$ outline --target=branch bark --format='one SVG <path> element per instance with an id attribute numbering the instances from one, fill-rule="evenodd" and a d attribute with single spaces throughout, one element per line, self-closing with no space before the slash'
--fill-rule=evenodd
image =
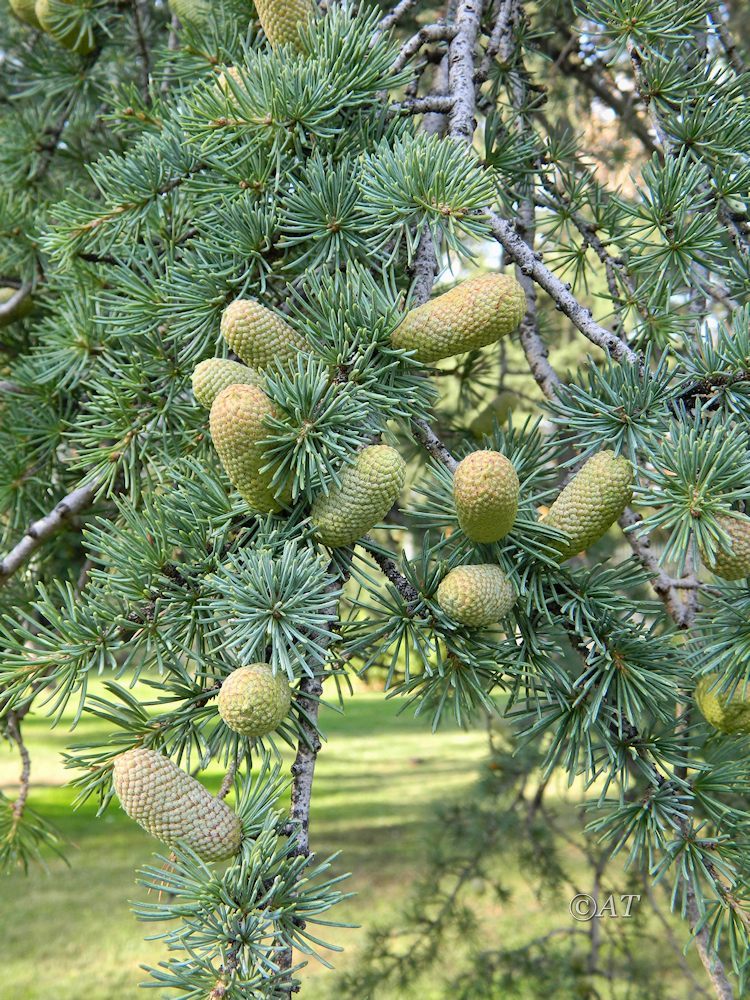
<path id="1" fill-rule="evenodd" d="M 540 255 L 532 250 L 509 222 L 491 210 L 488 210 L 491 232 L 523 273 L 529 276 L 552 297 L 558 309 L 571 320 L 578 330 L 594 344 L 606 352 L 615 360 L 632 364 L 640 364 L 640 357 L 627 344 L 613 333 L 598 324 L 593 318 L 590 310 L 582 305 L 572 293 L 569 286 L 562 281 L 541 262 Z"/>
<path id="2" fill-rule="evenodd" d="M 70 518 L 88 508 L 93 501 L 97 488 L 92 485 L 85 485 L 77 488 L 60 501 L 51 512 L 30 525 L 25 535 L 0 563 L 0 587 L 4 584 L 33 554 L 42 544 L 59 530 Z"/>

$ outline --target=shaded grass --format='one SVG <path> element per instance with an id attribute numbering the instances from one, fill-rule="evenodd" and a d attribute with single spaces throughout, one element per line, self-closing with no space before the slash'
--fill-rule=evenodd
<path id="1" fill-rule="evenodd" d="M 50 731 L 48 719 L 31 715 L 24 729 L 33 760 L 34 786 L 30 804 L 58 827 L 68 842 L 69 867 L 51 858 L 48 872 L 35 868 L 27 878 L 19 873 L 0 883 L 0 911 L 4 919 L 0 942 L 0 1000 L 125 1000 L 138 995 L 137 985 L 146 978 L 139 964 L 156 964 L 165 956 L 162 943 L 142 940 L 159 926 L 137 923 L 126 901 L 144 897 L 144 890 L 135 884 L 135 869 L 149 862 L 158 845 L 125 816 L 116 804 L 98 819 L 93 801 L 72 812 L 75 791 L 64 785 L 71 773 L 63 768 L 59 753 L 73 742 L 107 739 L 106 724 L 86 717 L 71 736 L 64 723 Z M 435 807 L 469 794 L 487 747 L 483 731 L 464 732 L 448 725 L 433 736 L 426 720 L 398 714 L 399 704 L 376 692 L 358 689 L 342 715 L 325 708 L 320 721 L 328 738 L 318 762 L 311 828 L 313 846 L 320 857 L 342 851 L 334 870 L 354 874 L 342 887 L 357 892 L 330 916 L 362 926 L 357 929 L 327 929 L 327 939 L 346 948 L 345 953 L 327 956 L 340 971 L 353 967 L 369 926 L 389 924 L 398 916 L 414 880 L 424 871 L 425 847 L 437 836 Z M 508 901 L 477 899 L 477 914 L 488 929 L 488 944 L 512 947 L 557 927 L 572 925 L 565 898 L 540 898 L 527 874 L 502 860 L 503 880 L 513 895 Z M 681 974 L 675 956 L 663 948 L 655 921 L 648 921 L 641 959 L 680 982 Z M 305 1000 L 334 1000 L 336 976 L 313 961 L 303 973 Z M 572 831 L 576 807 L 562 781 L 549 787 L 560 821 Z M 417 994 L 423 1000 L 439 996 L 439 988 L 454 963 L 446 958 L 446 965 L 419 983 Z M 16 756 L 0 753 L 0 787 L 12 795 L 18 768 Z M 590 877 L 574 848 L 563 845 L 566 864 L 584 892 Z M 629 882 L 616 864 L 608 874 L 612 890 L 624 891 Z M 383 990 L 377 1000 L 405 1000 L 406 993 Z M 220 770 L 211 770 L 206 782 L 214 791 L 220 782 Z M 675 920 L 676 937 L 683 944 L 687 930 Z"/>
<path id="2" fill-rule="evenodd" d="M 148 862 L 158 845 L 126 817 L 116 804 L 97 819 L 95 802 L 87 802 L 76 813 L 70 808 L 76 791 L 63 785 L 72 774 L 63 767 L 59 754 L 73 742 L 107 739 L 108 727 L 89 717 L 71 735 L 64 721 L 52 731 L 46 717 L 30 716 L 24 731 L 32 757 L 34 784 L 30 804 L 58 827 L 66 839 L 70 866 L 51 858 L 48 873 L 34 868 L 26 878 L 20 873 L 0 882 L 0 911 L 3 915 L 3 933 L 0 937 L 0 998 L 34 1000 L 112 1000 L 136 996 L 137 984 L 145 978 L 138 964 L 155 964 L 165 955 L 161 943 L 141 940 L 156 928 L 138 923 L 129 911 L 127 900 L 143 897 L 143 890 L 135 884 L 135 869 Z M 449 727 L 434 737 L 422 721 L 398 712 L 398 703 L 384 700 L 382 694 L 364 690 L 348 702 L 345 715 L 324 709 L 321 721 L 328 738 L 319 759 L 312 819 L 312 840 L 319 856 L 342 852 L 335 868 L 356 873 L 345 886 L 359 895 L 338 907 L 336 918 L 357 924 L 388 917 L 420 865 L 422 838 L 428 835 L 434 805 L 465 792 L 485 751 L 484 734 Z M 346 947 L 346 956 L 329 956 L 338 967 L 351 959 L 364 930 L 331 929 L 329 939 Z M 304 994 L 314 1000 L 329 997 L 330 974 L 313 961 L 306 976 L 312 981 Z M 5 751 L 0 757 L 0 787 L 12 795 L 18 770 L 17 757 Z M 218 784 L 220 771 L 213 770 L 208 785 Z"/>

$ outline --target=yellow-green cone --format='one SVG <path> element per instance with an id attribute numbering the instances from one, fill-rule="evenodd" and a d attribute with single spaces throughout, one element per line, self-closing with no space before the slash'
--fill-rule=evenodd
<path id="1" fill-rule="evenodd" d="M 386 515 L 396 501 L 404 483 L 405 464 L 399 453 L 391 447 L 378 445 L 367 447 L 358 454 L 354 463 L 342 471 L 340 487 L 333 487 L 328 495 L 317 498 L 312 507 L 311 516 L 312 522 L 321 541 L 329 547 L 345 546 L 351 544 L 364 535 Z"/>
<path id="2" fill-rule="evenodd" d="M 178 842 L 185 844 L 205 861 L 219 861 L 234 856 L 239 850 L 242 832 L 239 818 L 225 802 L 212 796 L 205 787 L 162 754 L 149 749 L 137 748 L 122 754 L 115 759 L 113 771 L 114 787 L 124 811 L 149 833 L 169 846 L 176 846 Z"/>
<path id="3" fill-rule="evenodd" d="M 178 19 L 181 23 L 191 25 L 191 24 L 200 25 L 206 22 L 209 16 L 210 6 L 207 0 L 169 0 L 169 6 L 171 11 Z"/>
<path id="4" fill-rule="evenodd" d="M 25 23 L 37 29 L 41 28 L 41 26 L 35 12 L 35 0 L 9 0 L 10 7 L 18 18 Z"/>
<path id="5" fill-rule="evenodd" d="M 484 627 L 497 622 L 507 615 L 515 603 L 516 595 L 512 585 L 500 567 L 492 564 L 481 564 L 457 567 L 446 575 L 438 587 L 436 597 L 441 609 L 456 622 L 474 627 Z"/>
<path id="6" fill-rule="evenodd" d="M 622 456 L 616 457 L 612 451 L 602 451 L 590 458 L 559 495 L 541 522 L 563 532 L 570 538 L 567 544 L 560 543 L 561 559 L 566 559 L 587 548 L 600 539 L 620 516 L 632 498 L 632 486 L 633 474 L 631 463 Z"/>
<path id="7" fill-rule="evenodd" d="M 255 6 L 262 26 L 269 43 L 274 47 L 287 43 L 297 44 L 299 39 L 298 29 L 308 21 L 314 9 L 311 0 L 255 0 Z"/>
<path id="8" fill-rule="evenodd" d="M 270 666 L 263 663 L 254 663 L 235 670 L 223 681 L 218 698 L 218 710 L 223 721 L 232 730 L 246 737 L 262 737 L 276 729 L 288 713 L 291 702 L 291 690 L 286 674 L 274 673 Z"/>
<path id="9" fill-rule="evenodd" d="M 741 682 L 734 690 L 730 701 L 727 693 L 720 694 L 721 683 L 716 673 L 704 676 L 700 679 L 695 690 L 695 699 L 701 712 L 708 723 L 719 731 L 729 734 L 738 733 L 750 733 L 750 686 L 745 687 Z"/>
<path id="10" fill-rule="evenodd" d="M 750 577 L 750 518 L 738 516 L 720 516 L 718 519 L 721 526 L 731 539 L 731 549 L 718 551 L 713 562 L 706 558 L 706 563 L 713 573 L 722 578 L 729 581 L 734 581 Z"/>
<path id="11" fill-rule="evenodd" d="M 273 365 L 286 365 L 295 360 L 299 352 L 309 351 L 309 345 L 293 328 L 277 315 L 253 299 L 236 299 L 224 311 L 221 322 L 221 332 L 230 348 L 249 366 L 262 370 Z"/>
<path id="12" fill-rule="evenodd" d="M 223 466 L 233 485 L 254 510 L 265 513 L 277 511 L 288 502 L 288 494 L 283 494 L 280 501 L 276 499 L 270 487 L 272 472 L 260 473 L 267 460 L 261 442 L 270 435 L 265 420 L 277 412 L 271 401 L 259 387 L 245 384 L 234 384 L 222 390 L 213 403 L 210 414 L 210 428 L 213 441 Z"/>
<path id="13" fill-rule="evenodd" d="M 27 316 L 31 312 L 33 305 L 31 295 L 26 295 L 20 303 L 12 309 L 9 314 L 0 317 L 0 327 L 4 327 Z M 19 292 L 16 288 L 4 286 L 0 288 L 0 306 L 8 302 Z"/>
<path id="14" fill-rule="evenodd" d="M 463 531 L 471 540 L 486 543 L 497 541 L 507 535 L 513 526 L 517 512 L 520 486 L 518 476 L 511 462 L 498 451 L 482 450 L 472 453 L 460 462 L 454 474 L 453 493 L 458 520 Z"/>
<path id="15" fill-rule="evenodd" d="M 494 343 L 517 327 L 525 314 L 526 302 L 523 290 L 514 277 L 508 274 L 488 274 L 462 282 L 453 289 L 410 311 L 392 334 L 392 343 L 395 348 L 413 351 L 416 359 L 424 363 L 430 363 Z"/>
<path id="16" fill-rule="evenodd" d="M 36 17 L 42 29 L 49 34 L 62 46 L 75 52 L 80 55 L 86 55 L 93 51 L 96 44 L 93 32 L 90 26 L 82 27 L 83 19 L 78 17 L 72 18 L 64 11 L 64 7 L 73 5 L 73 0 L 36 0 L 35 9 Z"/>
<path id="17" fill-rule="evenodd" d="M 213 358 L 202 361 L 196 367 L 192 375 L 193 391 L 197 401 L 206 408 L 210 409 L 217 396 L 228 386 L 236 384 L 246 384 L 262 387 L 262 380 L 258 373 L 245 365 L 229 360 Z"/>

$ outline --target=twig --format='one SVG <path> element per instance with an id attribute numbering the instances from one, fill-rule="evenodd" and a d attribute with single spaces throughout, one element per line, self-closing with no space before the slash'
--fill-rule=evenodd
<path id="1" fill-rule="evenodd" d="M 478 38 L 483 4 L 483 0 L 459 0 L 455 21 L 456 33 L 449 47 L 448 61 L 449 69 L 449 90 L 454 99 L 453 107 L 449 116 L 449 135 L 455 140 L 469 144 L 472 140 L 476 126 L 475 114 L 476 102 L 476 95 L 474 83 L 474 53 Z"/>
<path id="2" fill-rule="evenodd" d="M 548 349 L 541 336 L 538 323 L 536 286 L 532 278 L 519 268 L 517 276 L 526 296 L 526 311 L 520 327 L 520 341 L 532 375 L 546 397 L 550 399 L 556 397 L 561 381 L 548 359 Z M 534 219 L 533 206 L 527 198 L 521 205 L 518 224 L 519 236 L 532 248 L 534 235 Z"/>
<path id="3" fill-rule="evenodd" d="M 415 56 L 421 48 L 428 44 L 443 41 L 449 41 L 455 37 L 457 29 L 454 25 L 449 25 L 443 22 L 437 22 L 423 27 L 406 41 L 401 47 L 392 67 L 394 73 L 401 71 L 409 60 Z"/>
<path id="4" fill-rule="evenodd" d="M 10 316 L 25 300 L 31 294 L 31 282 L 24 282 L 13 294 L 7 301 L 0 304 L 0 320 Z"/>
<path id="5" fill-rule="evenodd" d="M 417 440 L 432 457 L 447 467 L 451 472 L 455 472 L 458 463 L 447 448 L 425 420 L 419 419 L 414 419 L 411 424 L 414 435 Z"/>
<path id="6" fill-rule="evenodd" d="M 491 232 L 523 273 L 529 275 L 552 297 L 558 309 L 571 320 L 578 330 L 592 342 L 618 361 L 639 364 L 640 360 L 638 354 L 616 335 L 598 324 L 593 318 L 590 310 L 578 302 L 569 287 L 543 264 L 539 255 L 530 248 L 509 222 L 488 209 Z"/>
<path id="7" fill-rule="evenodd" d="M 24 536 L 0 563 L 0 587 L 4 584 L 31 556 L 43 543 L 61 528 L 68 519 L 90 506 L 96 493 L 96 486 L 85 485 L 77 488 L 60 501 L 51 512 L 30 525 Z"/>
<path id="8" fill-rule="evenodd" d="M 133 20 L 136 33 L 140 62 L 141 92 L 146 104 L 151 104 L 149 91 L 151 72 L 151 59 L 150 48 L 144 30 L 140 0 L 132 0 Z"/>
<path id="9" fill-rule="evenodd" d="M 386 577 L 396 588 L 408 605 L 416 605 L 421 599 L 420 594 L 399 570 L 395 561 L 378 550 L 371 544 L 371 540 L 367 536 L 360 541 Z"/>
<path id="10" fill-rule="evenodd" d="M 735 42 L 723 18 L 720 7 L 720 3 L 716 2 L 713 7 L 709 12 L 709 16 L 711 23 L 715 29 L 728 60 L 735 72 L 739 74 L 743 74 L 747 71 L 744 61 L 739 53 Z"/>
<path id="11" fill-rule="evenodd" d="M 216 797 L 219 799 L 225 799 L 229 792 L 233 784 L 238 764 L 239 763 L 236 754 L 230 763 L 229 767 L 223 778 L 222 783 Z"/>
<path id="12" fill-rule="evenodd" d="M 20 722 L 15 711 L 9 711 L 5 717 L 7 732 L 18 748 L 22 764 L 22 769 L 19 781 L 19 793 L 12 807 L 13 823 L 15 829 L 22 817 L 26 804 L 30 787 L 30 781 L 31 761 L 29 753 L 22 736 Z"/>
<path id="13" fill-rule="evenodd" d="M 378 28 L 378 32 L 384 32 L 392 27 L 414 7 L 415 7 L 420 0 L 400 0 L 389 14 L 384 17 L 379 23 Z"/>
<path id="14" fill-rule="evenodd" d="M 423 97 L 419 97 L 390 104 L 389 111 L 405 115 L 413 115 L 430 113 L 445 114 L 451 111 L 454 103 L 453 98 L 449 95 L 432 94 Z"/>
<path id="15" fill-rule="evenodd" d="M 500 0 L 498 13 L 491 33 L 489 42 L 479 69 L 475 75 L 475 85 L 481 85 L 489 76 L 494 60 L 510 37 L 513 28 L 516 10 L 516 0 Z"/>

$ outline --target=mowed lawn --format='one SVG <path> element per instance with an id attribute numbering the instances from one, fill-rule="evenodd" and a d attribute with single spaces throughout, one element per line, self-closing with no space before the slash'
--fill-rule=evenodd
<path id="1" fill-rule="evenodd" d="M 138 923 L 127 902 L 145 895 L 135 881 L 136 868 L 149 862 L 159 846 L 124 815 L 116 803 L 98 820 L 93 801 L 73 813 L 74 791 L 65 784 L 71 772 L 64 769 L 59 755 L 70 743 L 106 737 L 108 729 L 96 720 L 84 720 L 72 735 L 64 722 L 51 731 L 46 717 L 29 717 L 25 730 L 33 762 L 32 806 L 57 826 L 67 840 L 70 867 L 52 857 L 47 873 L 35 866 L 28 876 L 18 873 L 0 881 L 0 1000 L 120 1000 L 163 995 L 158 991 L 141 992 L 137 987 L 146 977 L 139 965 L 155 965 L 166 955 L 161 941 L 144 941 L 159 925 Z M 344 715 L 325 709 L 320 722 L 328 738 L 318 762 L 311 832 L 313 847 L 320 857 L 341 851 L 335 871 L 354 873 L 344 886 L 357 893 L 331 913 L 332 918 L 360 925 L 357 929 L 323 929 L 322 936 L 346 948 L 344 954 L 327 955 L 339 971 L 356 962 L 368 925 L 390 923 L 407 899 L 411 883 L 424 869 L 424 845 L 437 835 L 436 806 L 469 795 L 487 747 L 483 730 L 464 732 L 448 724 L 433 736 L 427 719 L 417 719 L 379 692 L 361 688 L 347 701 Z M 481 900 L 480 913 L 492 944 L 510 947 L 571 923 L 565 899 L 540 899 L 530 881 L 505 860 L 498 861 L 512 895 L 508 902 Z M 676 954 L 685 940 L 686 927 L 674 918 L 672 948 L 664 948 L 663 929 L 650 917 L 637 959 L 671 981 L 670 998 L 685 996 L 682 963 Z M 336 976 L 314 961 L 303 972 L 305 1000 L 337 1000 Z M 562 778 L 547 790 L 562 821 L 572 829 L 576 809 Z M 12 796 L 18 771 L 18 758 L 5 747 L 0 752 L 0 787 Z M 407 995 L 427 1000 L 442 996 L 440 968 Z M 573 876 L 585 892 L 591 876 L 574 849 L 563 846 Z M 607 874 L 613 889 L 627 889 L 626 877 L 616 864 Z M 385 989 L 378 992 L 378 1000 L 406 1000 L 406 993 Z M 220 770 L 214 770 L 206 783 L 218 789 Z M 688 959 L 700 982 L 703 975 L 693 954 Z M 628 996 L 625 984 L 616 997 Z M 530 987 L 528 1000 L 537 996 Z"/>
<path id="2" fill-rule="evenodd" d="M 149 861 L 158 845 L 125 816 L 115 802 L 98 820 L 93 801 L 73 812 L 74 790 L 65 785 L 71 774 L 62 765 L 59 753 L 72 743 L 106 736 L 107 727 L 96 720 L 84 720 L 72 735 L 64 721 L 52 731 L 45 716 L 31 716 L 24 728 L 32 758 L 33 788 L 30 805 L 54 823 L 67 839 L 70 868 L 53 856 L 46 873 L 35 866 L 26 877 L 19 872 L 0 882 L 1 933 L 0 938 L 0 999 L 5 1000 L 114 1000 L 138 995 L 137 984 L 146 978 L 139 964 L 156 964 L 165 954 L 161 943 L 142 940 L 155 926 L 138 923 L 128 908 L 128 900 L 145 895 L 135 883 L 135 868 Z M 426 720 L 416 720 L 378 692 L 361 689 L 347 703 L 344 715 L 325 709 L 321 721 L 328 740 L 319 758 L 312 819 L 312 843 L 319 856 L 341 851 L 336 870 L 354 873 L 346 885 L 358 895 L 335 910 L 339 920 L 362 924 L 387 918 L 404 898 L 421 858 L 420 840 L 433 832 L 433 807 L 448 798 L 466 794 L 486 749 L 482 731 L 465 732 L 449 726 L 433 736 Z M 306 976 L 311 980 L 304 994 L 313 1000 L 330 997 L 331 974 L 313 961 Z M 329 956 L 339 969 L 352 958 L 365 930 L 330 930 L 329 938 L 347 947 L 346 954 Z M 0 788 L 12 796 L 17 778 L 18 758 L 4 745 L 0 758 Z"/>

